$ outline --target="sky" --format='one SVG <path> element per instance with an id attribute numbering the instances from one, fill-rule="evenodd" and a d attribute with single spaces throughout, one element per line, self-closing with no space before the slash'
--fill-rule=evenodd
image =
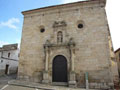
<path id="1" fill-rule="evenodd" d="M 22 31 L 23 21 L 23 15 L 20 13 L 23 11 L 39 8 L 53 5 L 57 5 L 67 3 L 79 1 L 83 1 L 81 0 L 0 0 L 0 47 L 5 44 L 9 44 L 18 43 L 20 44 Z M 114 50 L 118 49 L 120 46 L 120 26 L 119 28 L 120 24 L 119 22 L 120 20 L 120 0 L 107 0 L 106 11 L 109 25 L 112 38 Z"/>

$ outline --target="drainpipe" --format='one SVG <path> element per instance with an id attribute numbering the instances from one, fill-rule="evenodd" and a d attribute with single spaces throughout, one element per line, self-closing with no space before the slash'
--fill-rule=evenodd
<path id="1" fill-rule="evenodd" d="M 86 86 L 86 90 L 89 90 L 89 86 L 88 77 L 88 72 L 85 73 L 85 74 Z"/>

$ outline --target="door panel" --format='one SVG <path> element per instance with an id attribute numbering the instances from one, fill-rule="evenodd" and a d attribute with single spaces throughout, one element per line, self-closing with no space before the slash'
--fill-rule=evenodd
<path id="1" fill-rule="evenodd" d="M 53 76 L 52 74 L 53 80 L 53 82 L 67 82 L 67 61 L 65 57 L 61 55 L 59 55 L 55 57 L 53 61 L 53 74 L 52 72 Z"/>

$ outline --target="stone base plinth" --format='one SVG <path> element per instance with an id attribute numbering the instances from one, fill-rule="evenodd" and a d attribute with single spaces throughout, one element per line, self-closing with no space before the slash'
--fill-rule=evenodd
<path id="1" fill-rule="evenodd" d="M 43 85 L 44 84 L 48 84 L 49 82 L 49 80 L 42 80 Z"/>
<path id="2" fill-rule="evenodd" d="M 48 71 L 44 71 L 43 74 L 43 78 L 42 83 L 47 84 L 49 83 L 48 75 Z"/>
<path id="3" fill-rule="evenodd" d="M 112 83 L 90 83 L 89 85 L 91 89 L 95 89 L 108 90 L 113 90 L 114 88 L 114 84 Z"/>
<path id="4" fill-rule="evenodd" d="M 76 86 L 76 81 L 69 81 L 69 87 L 71 87 L 75 88 Z"/>
<path id="5" fill-rule="evenodd" d="M 75 73 L 76 72 L 72 71 L 71 70 L 70 75 L 69 87 L 76 87 L 76 82 Z"/>

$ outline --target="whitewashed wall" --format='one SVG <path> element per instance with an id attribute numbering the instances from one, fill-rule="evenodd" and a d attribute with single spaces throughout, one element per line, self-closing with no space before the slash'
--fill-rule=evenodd
<path id="1" fill-rule="evenodd" d="M 6 58 L 18 60 L 18 56 L 19 50 L 20 49 L 15 50 L 3 51 L 3 57 Z M 10 53 L 10 57 L 8 57 L 8 53 Z"/>
<path id="2" fill-rule="evenodd" d="M 3 52 L 0 52 L 0 59 L 1 57 L 1 53 Z"/>
<path id="3" fill-rule="evenodd" d="M 5 73 L 6 65 L 9 65 L 8 72 L 8 74 L 12 73 L 16 73 L 17 71 L 18 66 L 18 62 L 19 58 L 18 60 L 19 49 L 15 50 L 12 50 L 0 52 L 0 75 L 6 74 Z M 8 57 L 8 53 L 10 53 L 10 57 Z M 2 57 L 1 58 L 1 53 L 3 53 Z"/>

